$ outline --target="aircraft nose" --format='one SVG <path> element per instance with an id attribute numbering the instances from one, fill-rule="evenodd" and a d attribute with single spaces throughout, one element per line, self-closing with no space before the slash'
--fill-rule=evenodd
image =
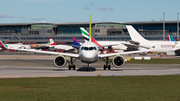
<path id="1" fill-rule="evenodd" d="M 87 58 L 92 58 L 96 57 L 97 54 L 94 52 L 90 52 L 86 51 L 88 52 L 83 52 L 83 54 L 81 54 Z"/>
<path id="2" fill-rule="evenodd" d="M 97 56 L 96 52 L 95 52 L 86 51 L 82 52 L 81 56 L 82 54 L 82 58 L 81 59 L 86 62 L 91 62 L 96 61 L 97 57 Z"/>

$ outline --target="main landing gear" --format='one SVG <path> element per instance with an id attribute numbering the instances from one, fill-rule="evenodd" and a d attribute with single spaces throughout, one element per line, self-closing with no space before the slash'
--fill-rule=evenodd
<path id="1" fill-rule="evenodd" d="M 112 62 L 109 62 L 109 57 L 105 57 L 107 58 L 102 60 L 107 64 L 104 65 L 104 69 L 105 71 L 107 67 L 109 71 L 111 69 L 111 65 L 108 64 Z"/>
<path id="2" fill-rule="evenodd" d="M 72 57 L 70 57 L 70 63 L 68 60 L 69 66 L 68 67 L 70 71 L 72 67 L 74 71 L 75 69 L 76 71 L 76 68 L 74 64 L 73 63 L 78 59 L 74 59 L 74 61 Z"/>

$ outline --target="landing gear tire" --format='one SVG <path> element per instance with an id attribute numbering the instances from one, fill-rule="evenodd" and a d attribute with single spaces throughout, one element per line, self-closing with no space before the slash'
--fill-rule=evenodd
<path id="1" fill-rule="evenodd" d="M 68 69 L 69 67 L 69 70 L 71 70 L 71 66 L 69 65 Z"/>
<path id="2" fill-rule="evenodd" d="M 109 71 L 111 68 L 111 66 L 109 65 L 104 65 L 104 69 L 105 71 L 107 67 Z"/>
<path id="3" fill-rule="evenodd" d="M 72 67 L 74 71 L 75 69 L 75 65 L 69 65 L 68 69 L 69 68 L 70 71 Z"/>
<path id="4" fill-rule="evenodd" d="M 74 68 L 76 68 L 74 64 L 73 66 L 73 70 L 77 70 Z"/>
<path id="5" fill-rule="evenodd" d="M 111 70 L 111 66 L 109 64 L 108 66 L 108 70 Z"/>
<path id="6" fill-rule="evenodd" d="M 106 65 L 104 65 L 104 70 L 106 70 Z"/>

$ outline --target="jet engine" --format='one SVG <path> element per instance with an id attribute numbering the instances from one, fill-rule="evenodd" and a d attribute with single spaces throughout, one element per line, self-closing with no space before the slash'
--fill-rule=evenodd
<path id="1" fill-rule="evenodd" d="M 125 63 L 125 61 L 123 57 L 119 55 L 117 56 L 115 56 L 112 61 L 112 64 L 115 66 L 113 67 L 119 68 L 123 67 Z"/>
<path id="2" fill-rule="evenodd" d="M 61 68 L 65 66 L 67 62 L 66 58 L 63 56 L 57 56 L 54 60 L 54 65 L 59 68 Z"/>

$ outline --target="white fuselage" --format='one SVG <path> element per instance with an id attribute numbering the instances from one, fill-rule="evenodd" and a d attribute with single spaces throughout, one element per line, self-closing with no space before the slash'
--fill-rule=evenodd
<path id="1" fill-rule="evenodd" d="M 155 49 L 155 52 L 166 52 L 172 49 L 173 48 L 180 48 L 180 44 L 176 42 L 168 41 L 150 41 L 146 42 L 142 42 L 141 41 L 140 46 L 144 46 L 148 47 L 152 49 Z"/>
<path id="2" fill-rule="evenodd" d="M 98 54 L 99 50 L 98 47 L 95 43 L 91 42 L 86 42 L 84 43 L 83 43 L 79 49 L 80 58 L 82 62 L 87 63 L 93 63 L 98 61 L 98 56 L 99 52 Z"/>
<path id="3" fill-rule="evenodd" d="M 20 49 L 30 49 L 31 47 L 31 45 L 25 45 L 21 43 L 17 43 L 19 44 L 6 44 L 9 48 Z"/>
<path id="4" fill-rule="evenodd" d="M 68 50 L 75 49 L 71 46 L 67 45 L 51 45 L 48 47 L 53 47 L 55 49 Z"/>

